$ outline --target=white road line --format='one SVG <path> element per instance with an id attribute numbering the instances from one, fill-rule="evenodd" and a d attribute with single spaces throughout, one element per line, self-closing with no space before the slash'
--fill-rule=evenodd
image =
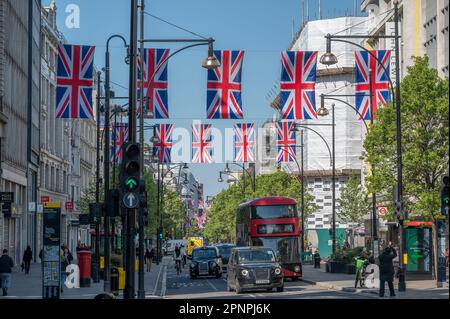
<path id="1" fill-rule="evenodd" d="M 161 272 L 163 267 L 160 267 L 159 271 L 155 285 L 153 292 L 153 295 L 156 295 L 156 292 L 160 276 Z"/>
<path id="2" fill-rule="evenodd" d="M 167 265 L 164 266 L 163 275 L 161 291 L 161 296 L 164 297 L 166 293 L 167 279 Z"/>
<path id="3" fill-rule="evenodd" d="M 209 279 L 206 280 L 209 285 L 216 291 L 218 291 L 218 289 L 211 283 Z"/>
<path id="4" fill-rule="evenodd" d="M 253 298 L 256 298 L 255 295 L 251 294 L 249 294 L 247 295 Z"/>

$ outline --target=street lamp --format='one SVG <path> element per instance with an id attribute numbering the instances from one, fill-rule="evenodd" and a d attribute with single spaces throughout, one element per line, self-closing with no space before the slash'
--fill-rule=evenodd
<path id="1" fill-rule="evenodd" d="M 355 39 L 394 39 L 395 43 L 395 60 L 396 76 L 395 95 L 393 84 L 388 72 L 386 72 L 391 85 L 392 93 L 394 97 L 396 110 L 396 134 L 397 148 L 396 152 L 397 158 L 397 187 L 396 206 L 399 207 L 399 239 L 400 243 L 399 246 L 400 250 L 399 255 L 399 285 L 398 287 L 399 291 L 406 291 L 405 276 L 405 265 L 403 261 L 405 248 L 405 243 L 403 223 L 407 216 L 406 212 L 403 211 L 403 205 L 402 201 L 403 193 L 402 170 L 402 144 L 401 121 L 400 79 L 400 49 L 399 40 L 401 37 L 399 34 L 399 15 L 398 0 L 394 0 L 394 17 L 395 31 L 394 35 L 332 35 L 328 34 L 325 36 L 327 43 L 327 52 L 320 58 L 321 64 L 330 65 L 337 63 L 337 58 L 331 52 L 331 41 L 342 42 L 356 46 L 367 52 L 378 61 L 379 65 L 386 71 L 387 71 L 382 62 L 371 51 L 356 43 L 346 40 L 346 38 Z"/>

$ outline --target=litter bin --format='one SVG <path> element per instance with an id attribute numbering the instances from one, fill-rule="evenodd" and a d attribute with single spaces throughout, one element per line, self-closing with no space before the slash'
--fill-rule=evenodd
<path id="1" fill-rule="evenodd" d="M 89 251 L 79 251 L 77 254 L 78 261 L 78 265 L 80 272 L 80 287 L 82 288 L 91 286 L 91 257 L 92 253 Z"/>
<path id="2" fill-rule="evenodd" d="M 119 294 L 119 271 L 116 267 L 112 267 L 111 269 L 110 280 L 110 288 L 112 293 L 116 296 Z"/>

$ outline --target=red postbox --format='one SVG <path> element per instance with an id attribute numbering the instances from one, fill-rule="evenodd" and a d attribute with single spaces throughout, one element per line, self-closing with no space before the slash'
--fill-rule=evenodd
<path id="1" fill-rule="evenodd" d="M 77 254 L 78 260 L 78 264 L 80 272 L 80 287 L 90 287 L 91 285 L 91 258 L 92 252 L 88 251 L 79 251 Z"/>

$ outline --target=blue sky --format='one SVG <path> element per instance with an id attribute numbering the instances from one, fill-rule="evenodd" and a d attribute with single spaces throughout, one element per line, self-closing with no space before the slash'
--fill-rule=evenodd
<path id="1" fill-rule="evenodd" d="M 245 50 L 242 79 L 242 100 L 245 117 L 245 121 L 259 124 L 272 117 L 273 111 L 269 105 L 268 93 L 277 86 L 281 68 L 280 53 L 287 48 L 292 39 L 292 33 L 298 30 L 302 22 L 302 0 L 233 0 L 223 1 L 201 0 L 146 0 L 146 11 L 206 37 L 212 36 L 215 40 L 215 49 Z M 130 0 L 57 0 L 58 13 L 57 22 L 59 29 L 71 44 L 96 45 L 95 65 L 101 69 L 104 65 L 104 56 L 107 38 L 113 34 L 122 34 L 128 41 L 130 29 L 129 24 Z M 206 119 L 206 89 L 207 71 L 200 66 L 207 53 L 207 47 L 197 47 L 174 56 L 169 63 L 169 109 L 171 120 L 162 123 L 174 123 L 176 127 L 189 127 L 194 119 Z M 121 41 L 117 39 L 111 42 L 111 78 L 116 95 L 128 96 L 128 67 L 124 62 L 125 52 Z M 227 183 L 217 183 L 218 172 L 224 168 L 224 163 L 210 165 L 191 165 L 193 174 L 204 184 L 205 196 L 217 194 Z M 146 15 L 145 22 L 145 38 L 193 38 L 194 36 Z M 322 0 L 322 18 L 329 18 L 353 13 L 353 0 Z M 80 9 L 80 29 L 67 29 L 65 22 L 67 17 L 66 8 L 70 4 L 77 4 Z M 234 121 L 228 120 L 203 121 L 219 128 L 232 127 Z M 317 18 L 318 0 L 309 0 L 309 9 L 310 21 Z M 182 45 L 162 45 L 152 47 L 177 49 Z M 44 0 L 43 4 L 49 4 L 50 0 Z"/>

